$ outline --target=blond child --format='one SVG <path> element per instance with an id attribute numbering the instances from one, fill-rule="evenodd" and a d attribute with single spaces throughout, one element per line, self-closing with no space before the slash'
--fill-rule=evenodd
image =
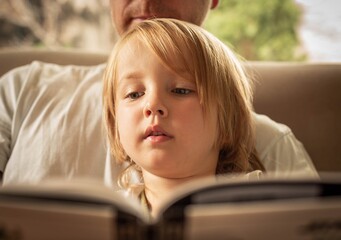
<path id="1" fill-rule="evenodd" d="M 152 215 L 156 215 L 164 198 L 178 186 L 191 180 L 219 174 L 240 173 L 247 173 L 257 170 L 264 170 L 255 150 L 255 143 L 252 116 L 252 91 L 250 82 L 233 52 L 215 37 L 196 25 L 172 19 L 155 19 L 142 22 L 124 35 L 114 47 L 105 72 L 103 89 L 104 117 L 111 152 L 119 164 L 128 164 L 119 180 L 119 185 L 126 189 L 131 189 L 137 181 L 133 179 L 134 173 L 138 173 L 138 179 L 144 188 L 139 194 L 140 198 L 147 203 Z"/>

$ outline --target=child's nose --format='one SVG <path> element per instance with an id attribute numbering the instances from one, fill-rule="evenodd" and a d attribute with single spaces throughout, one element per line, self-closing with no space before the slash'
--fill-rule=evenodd
<path id="1" fill-rule="evenodd" d="M 145 108 L 144 109 L 144 114 L 147 118 L 148 117 L 152 115 L 157 115 L 161 117 L 165 117 L 168 115 L 168 111 L 166 107 L 162 102 L 161 99 L 154 96 L 154 97 L 149 98 L 149 100 L 146 104 Z"/>

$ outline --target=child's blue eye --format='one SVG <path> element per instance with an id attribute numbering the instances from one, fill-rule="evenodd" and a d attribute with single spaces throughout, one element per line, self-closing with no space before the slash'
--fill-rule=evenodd
<path id="1" fill-rule="evenodd" d="M 136 99 L 144 95 L 144 93 L 142 92 L 132 92 L 128 94 L 127 95 L 126 97 L 134 100 L 135 99 Z"/>
<path id="2" fill-rule="evenodd" d="M 176 88 L 171 91 L 176 94 L 184 95 L 188 94 L 192 92 L 193 91 L 188 89 L 182 88 Z"/>

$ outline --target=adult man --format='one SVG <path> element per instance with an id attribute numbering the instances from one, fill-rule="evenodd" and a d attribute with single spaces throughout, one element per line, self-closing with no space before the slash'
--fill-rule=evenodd
<path id="1" fill-rule="evenodd" d="M 115 185 L 116 179 L 115 171 L 117 167 L 108 155 L 102 133 L 101 112 L 102 76 L 105 65 L 89 67 L 71 66 L 66 67 L 38 62 L 14 70 L 3 77 L 0 82 L 0 172 L 3 172 L 3 184 L 8 184 L 22 182 L 36 182 L 49 177 L 77 178 L 84 177 L 97 179 L 105 182 L 109 185 Z M 255 114 L 256 134 L 256 148 L 262 161 L 268 172 L 281 173 L 288 175 L 298 172 L 315 175 L 315 169 L 303 147 L 295 138 L 290 129 L 283 125 L 277 124 L 268 118 Z M 122 34 L 135 24 L 146 19 L 156 17 L 167 17 L 176 18 L 194 23 L 198 25 L 202 24 L 209 10 L 215 8 L 218 4 L 219 0 L 110 0 L 112 18 L 118 33 Z"/>

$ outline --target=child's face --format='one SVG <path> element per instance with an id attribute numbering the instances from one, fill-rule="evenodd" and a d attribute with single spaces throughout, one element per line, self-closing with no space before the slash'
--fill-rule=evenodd
<path id="1" fill-rule="evenodd" d="M 219 150 L 215 146 L 217 135 L 217 110 L 213 107 L 208 114 L 204 115 L 197 93 L 195 82 L 183 78 L 167 68 L 152 51 L 135 40 L 130 40 L 130 43 L 123 47 L 118 61 L 117 76 L 118 83 L 117 88 L 116 111 L 118 129 L 121 142 L 126 152 L 136 164 L 140 166 L 143 172 L 147 171 L 150 174 L 170 178 L 179 178 L 211 175 L 215 173 Z"/>

